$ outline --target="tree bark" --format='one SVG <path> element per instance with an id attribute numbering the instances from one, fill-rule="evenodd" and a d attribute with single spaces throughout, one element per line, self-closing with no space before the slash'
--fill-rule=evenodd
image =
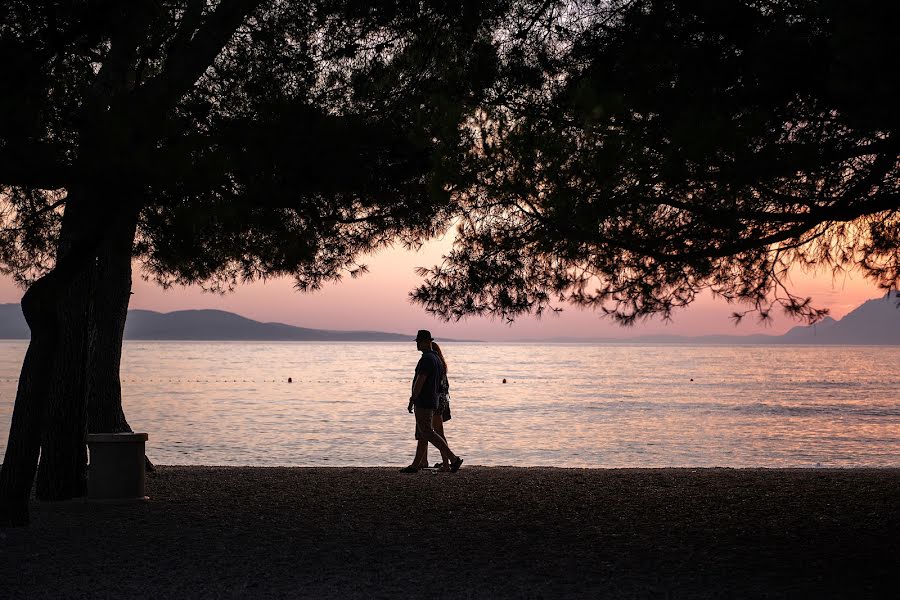
<path id="1" fill-rule="evenodd" d="M 7 446 L 0 476 L 0 526 L 23 526 L 28 524 L 28 502 L 34 480 L 41 443 L 41 420 L 49 389 L 48 374 L 54 371 L 54 364 L 56 340 L 56 327 L 53 306 L 53 272 L 34 283 L 22 298 L 23 313 L 31 331 L 31 339 L 24 359 L 16 396 Z"/>
<path id="2" fill-rule="evenodd" d="M 80 429 L 77 421 L 73 424 L 59 423 L 64 411 L 50 405 L 71 401 L 72 396 L 60 383 L 60 361 L 68 361 L 69 357 L 59 351 L 66 346 L 60 343 L 61 337 L 63 306 L 72 284 L 90 270 L 95 249 L 88 243 L 78 242 L 64 260 L 58 262 L 55 268 L 32 285 L 22 298 L 23 313 L 31 331 L 31 338 L 20 377 L 5 458 L 0 473 L 0 525 L 28 525 L 28 502 L 40 453 L 46 473 L 60 470 L 61 485 L 53 485 L 47 490 L 48 494 L 57 494 L 62 487 L 78 489 L 80 473 L 77 467 L 81 454 L 77 451 L 79 444 L 72 444 L 75 451 L 67 452 L 64 440 L 71 442 L 71 432 Z M 61 430 L 61 442 L 49 444 L 46 458 L 43 450 L 44 434 L 51 419 L 57 419 L 52 425 Z M 80 445 L 83 454 L 84 440 L 82 433 Z M 50 452 L 58 452 L 58 456 L 51 459 Z"/>
<path id="3" fill-rule="evenodd" d="M 94 343 L 91 326 L 96 282 L 96 256 L 102 242 L 103 222 L 100 198 L 89 198 L 84 188 L 69 191 L 57 253 L 57 267 L 75 261 L 82 261 L 67 280 L 67 285 L 58 289 L 55 300 L 55 317 L 57 336 L 55 340 L 53 371 L 47 374 L 50 388 L 44 407 L 41 429 L 41 452 L 37 475 L 36 494 L 40 500 L 64 500 L 86 494 L 87 456 L 85 441 L 87 429 L 87 399 L 89 358 Z"/>
<path id="4" fill-rule="evenodd" d="M 87 456 L 85 444 L 87 409 L 87 370 L 91 344 L 90 333 L 84 326 L 91 320 L 92 302 L 90 289 L 93 269 L 89 266 L 70 285 L 60 291 L 56 304 L 57 335 L 53 351 L 53 370 L 46 375 L 49 379 L 49 393 L 45 402 L 41 427 L 41 452 L 37 475 L 36 494 L 39 500 L 64 500 L 86 494 Z"/>
<path id="5" fill-rule="evenodd" d="M 97 268 L 97 285 L 94 309 L 96 317 L 92 324 L 96 342 L 90 360 L 90 373 L 88 391 L 88 431 L 92 433 L 108 432 L 113 433 L 131 431 L 122 409 L 121 401 L 120 364 L 124 331 L 131 291 L 131 253 L 136 224 L 135 218 L 121 228 L 116 227 L 105 240 L 98 253 Z"/>
<path id="6" fill-rule="evenodd" d="M 37 469 L 36 496 L 42 500 L 60 500 L 85 495 L 87 457 L 85 439 L 90 415 L 91 429 L 111 431 L 129 431 L 122 409 L 119 370 L 122 340 L 131 284 L 131 252 L 138 211 L 132 203 L 119 203 L 113 211 L 101 198 L 88 204 L 83 189 L 70 192 L 54 270 L 34 283 L 22 299 L 23 311 L 32 333 L 19 382 L 7 450 L 0 476 L 0 524 L 25 525 L 28 521 L 27 503 Z"/>
<path id="7" fill-rule="evenodd" d="M 121 222 L 110 231 L 98 253 L 96 293 L 94 301 L 93 337 L 95 344 L 89 358 L 88 403 L 88 433 L 116 433 L 132 431 L 123 411 L 120 372 L 120 367 L 125 326 L 132 285 L 132 250 L 138 217 L 134 210 L 121 216 Z M 148 471 L 153 471 L 153 464 L 145 456 L 145 466 Z"/>

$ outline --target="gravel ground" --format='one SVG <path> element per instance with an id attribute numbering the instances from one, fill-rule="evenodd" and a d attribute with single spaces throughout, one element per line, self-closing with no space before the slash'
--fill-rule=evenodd
<path id="1" fill-rule="evenodd" d="M 34 503 L 30 528 L 0 530 L 0 598 L 422 598 L 896 598 L 900 592 L 900 469 L 851 470 L 679 469 L 600 470 L 464 466 L 458 474 L 427 472 L 403 475 L 392 468 L 243 468 L 162 466 L 147 478 L 148 504 L 114 505 L 84 502 Z"/>

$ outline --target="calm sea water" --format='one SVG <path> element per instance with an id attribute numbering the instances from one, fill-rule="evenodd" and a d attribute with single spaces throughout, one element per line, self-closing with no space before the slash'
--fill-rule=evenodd
<path id="1" fill-rule="evenodd" d="M 900 466 L 900 347 L 785 347 L 552 344 L 447 344 L 443 347 L 449 363 L 453 417 L 446 429 L 450 444 L 469 464 L 590 467 L 728 466 L 801 467 Z M 406 465 L 414 454 L 413 417 L 406 412 L 411 374 L 418 356 L 413 343 L 284 343 L 126 342 L 122 367 L 124 408 L 134 430 L 149 433 L 148 455 L 159 464 L 259 465 Z M 0 453 L 5 448 L 18 374 L 27 343 L 9 341 L 0 343 Z"/>

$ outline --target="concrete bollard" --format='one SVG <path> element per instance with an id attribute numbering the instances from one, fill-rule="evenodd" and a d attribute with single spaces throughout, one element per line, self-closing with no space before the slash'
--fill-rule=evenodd
<path id="1" fill-rule="evenodd" d="M 88 500 L 146 501 L 150 499 L 145 494 L 145 443 L 148 438 L 146 433 L 126 433 L 115 433 L 87 434 L 87 441 L 90 453 L 88 476 Z"/>

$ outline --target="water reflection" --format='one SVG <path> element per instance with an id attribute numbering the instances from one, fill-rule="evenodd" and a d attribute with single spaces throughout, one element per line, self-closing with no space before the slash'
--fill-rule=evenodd
<path id="1" fill-rule="evenodd" d="M 897 450 L 900 439 L 900 347 L 707 347 L 499 344 L 446 344 L 454 417 L 446 426 L 452 447 L 471 464 L 616 467 L 701 466 L 900 466 Z M 134 428 L 151 433 L 147 452 L 160 464 L 347 465 L 407 464 L 412 456 L 413 418 L 406 411 L 410 377 L 418 356 L 412 344 L 130 342 L 125 345 L 122 368 L 125 411 Z M 0 426 L 7 432 L 25 342 L 0 342 Z"/>

